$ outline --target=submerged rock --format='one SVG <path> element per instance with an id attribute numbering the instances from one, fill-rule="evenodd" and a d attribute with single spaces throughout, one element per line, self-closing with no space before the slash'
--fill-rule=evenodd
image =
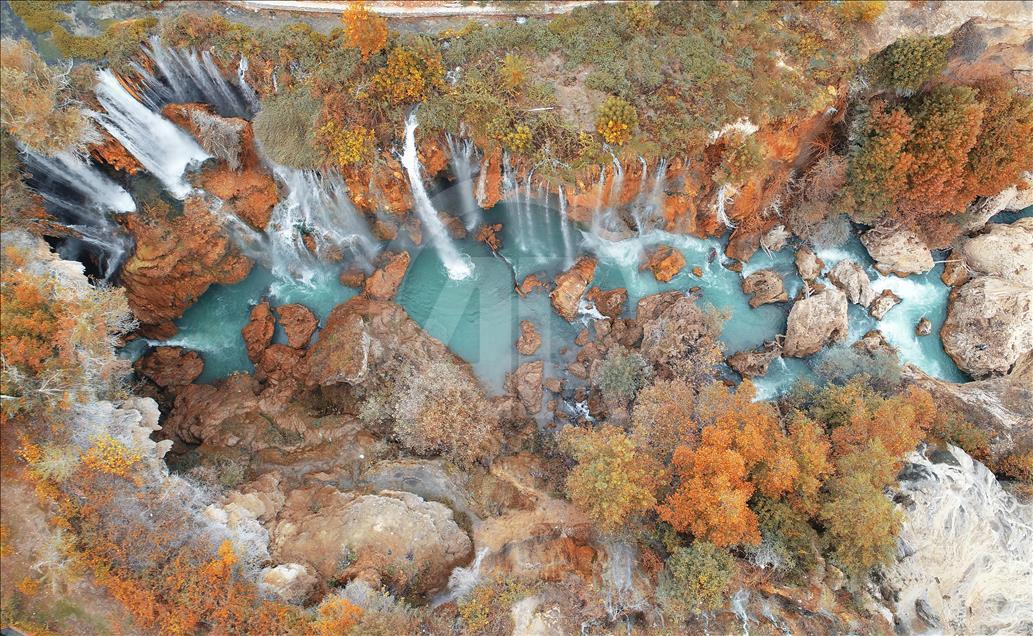
<path id="1" fill-rule="evenodd" d="M 517 293 L 523 298 L 536 289 L 548 290 L 548 284 L 542 280 L 540 276 L 536 274 L 528 274 L 516 288 Z"/>
<path id="2" fill-rule="evenodd" d="M 582 296 L 593 278 L 597 263 L 595 258 L 588 256 L 582 256 L 570 269 L 557 276 L 555 288 L 550 295 L 553 306 L 559 315 L 569 322 L 573 321 L 576 316 Z"/>
<path id="3" fill-rule="evenodd" d="M 485 224 L 480 229 L 476 237 L 477 240 L 486 244 L 494 252 L 499 252 L 502 247 L 500 234 L 503 228 L 502 224 Z"/>
<path id="4" fill-rule="evenodd" d="M 869 314 L 878 320 L 881 320 L 887 312 L 901 302 L 901 298 L 894 293 L 891 289 L 884 289 L 871 303 L 869 307 Z"/>
<path id="5" fill-rule="evenodd" d="M 255 363 L 259 361 L 263 351 L 270 346 L 275 330 L 275 320 L 268 302 L 262 302 L 255 306 L 250 313 L 249 321 L 241 331 L 248 357 Z"/>
<path id="6" fill-rule="evenodd" d="M 846 293 L 848 300 L 852 303 L 867 307 L 871 304 L 875 297 L 875 292 L 871 289 L 870 280 L 867 274 L 859 264 L 852 260 L 847 259 L 837 263 L 830 271 L 828 275 L 828 280 Z"/>
<path id="7" fill-rule="evenodd" d="M 381 255 L 381 260 L 384 264 L 381 268 L 375 271 L 366 278 L 363 293 L 367 297 L 378 300 L 389 300 L 393 298 L 401 284 L 410 263 L 410 256 L 408 252 L 402 251 L 393 253 L 388 252 Z"/>
<path id="8" fill-rule="evenodd" d="M 181 347 L 157 347 L 136 361 L 133 366 L 137 373 L 149 379 L 162 388 L 173 388 L 190 384 L 200 376 L 204 367 L 204 361 L 198 353 Z"/>
<path id="9" fill-rule="evenodd" d="M 755 308 L 765 304 L 784 302 L 789 300 L 781 277 L 774 270 L 764 269 L 752 273 L 744 278 L 741 284 L 743 293 L 751 296 L 749 303 L 751 307 Z"/>
<path id="10" fill-rule="evenodd" d="M 649 253 L 639 268 L 640 272 L 649 269 L 657 280 L 661 282 L 668 282 L 682 270 L 686 262 L 681 252 L 668 245 L 660 245 Z"/>
<path id="11" fill-rule="evenodd" d="M 774 341 L 765 343 L 760 349 L 738 352 L 727 359 L 729 366 L 744 378 L 752 378 L 766 375 L 770 363 L 781 356 L 781 347 Z"/>
<path id="12" fill-rule="evenodd" d="M 357 267 L 351 267 L 342 271 L 339 276 L 339 281 L 343 286 L 355 289 L 363 287 L 366 279 L 366 273 Z"/>
<path id="13" fill-rule="evenodd" d="M 828 287 L 821 292 L 794 302 L 787 320 L 787 331 L 783 347 L 783 355 L 794 357 L 805 357 L 817 353 L 827 342 L 843 342 L 848 336 L 847 296 L 836 287 Z"/>
<path id="14" fill-rule="evenodd" d="M 979 276 L 952 293 L 941 335 L 945 351 L 961 369 L 977 380 L 1005 374 L 1022 355 L 1033 348 L 1033 288 L 996 276 Z"/>
<path id="15" fill-rule="evenodd" d="M 861 235 L 861 242 L 875 262 L 876 269 L 885 275 L 892 273 L 901 277 L 928 272 L 934 265 L 930 250 L 915 233 L 908 230 L 896 229 L 874 228 Z"/>
<path id="16" fill-rule="evenodd" d="M 296 349 L 301 349 L 307 346 L 318 325 L 318 320 L 311 310 L 300 304 L 287 304 L 276 307 L 275 311 L 280 325 L 284 330 L 287 337 L 289 346 Z"/>
<path id="17" fill-rule="evenodd" d="M 522 355 L 533 355 L 538 349 L 542 342 L 541 336 L 538 332 L 533 323 L 527 320 L 520 321 L 520 335 L 515 345 L 518 352 Z"/>

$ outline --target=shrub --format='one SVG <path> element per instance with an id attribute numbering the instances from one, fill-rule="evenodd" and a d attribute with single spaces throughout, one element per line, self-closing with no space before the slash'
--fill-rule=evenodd
<path id="1" fill-rule="evenodd" d="M 502 87 L 509 95 L 514 95 L 524 86 L 530 67 L 527 61 L 522 57 L 512 54 L 507 54 L 504 59 L 499 71 Z"/>
<path id="2" fill-rule="evenodd" d="M 320 135 L 324 143 L 328 148 L 331 158 L 343 167 L 351 165 L 364 163 L 371 159 L 375 151 L 375 132 L 361 125 L 357 125 L 347 128 L 332 120 L 326 122 L 320 130 Z"/>
<path id="3" fill-rule="evenodd" d="M 817 565 L 817 552 L 820 540 L 818 534 L 811 526 L 806 515 L 799 512 L 783 501 L 759 497 L 753 507 L 758 517 L 762 540 L 760 547 L 750 550 L 754 563 L 763 567 L 772 567 L 793 581 L 804 581 Z"/>
<path id="4" fill-rule="evenodd" d="M 1022 171 L 1033 170 L 1033 97 L 1018 94 L 1015 89 L 1001 82 L 988 82 L 978 86 L 980 102 L 986 106 L 980 131 L 974 145 L 968 154 L 967 187 L 963 198 L 970 200 L 978 196 L 992 196 L 1018 181 Z"/>
<path id="5" fill-rule="evenodd" d="M 263 101 L 259 112 L 253 122 L 255 136 L 265 154 L 274 162 L 290 167 L 305 169 L 317 168 L 322 162 L 322 158 L 316 146 L 315 133 L 315 125 L 322 106 L 320 102 L 303 90 L 294 90 L 270 96 Z"/>
<path id="6" fill-rule="evenodd" d="M 947 61 L 947 52 L 953 44 L 950 36 L 939 36 L 933 37 L 917 36 L 899 39 L 872 58 L 870 66 L 875 83 L 883 87 L 909 92 L 917 91 L 922 85 L 936 77 L 945 69 Z"/>
<path id="7" fill-rule="evenodd" d="M 686 548 L 678 548 L 669 557 L 660 575 L 657 590 L 657 599 L 664 612 L 682 621 L 723 606 L 727 600 L 735 570 L 735 560 L 726 551 L 704 541 L 696 541 Z"/>
<path id="8" fill-rule="evenodd" d="M 200 145 L 210 154 L 218 160 L 225 161 L 232 171 L 237 171 L 240 167 L 241 140 L 244 124 L 237 120 L 218 117 L 197 108 L 190 111 L 191 120 Z"/>
<path id="9" fill-rule="evenodd" d="M 766 154 L 766 147 L 752 135 L 739 135 L 728 140 L 726 149 L 722 157 L 722 163 L 715 172 L 714 177 L 715 181 L 730 185 L 737 185 L 746 182 L 751 176 L 753 172 L 763 164 Z"/>
<path id="10" fill-rule="evenodd" d="M 837 5 L 841 15 L 845 19 L 853 22 L 872 23 L 885 11 L 886 5 L 886 0 L 848 0 L 839 3 Z"/>
<path id="11" fill-rule="evenodd" d="M 379 52 L 385 46 L 388 36 L 388 28 L 384 19 L 369 10 L 364 2 L 352 2 L 342 15 L 342 20 L 349 45 L 353 48 L 358 49 L 363 59 L 367 59 L 371 55 Z"/>
<path id="12" fill-rule="evenodd" d="M 864 376 L 871 387 L 880 392 L 888 393 L 900 387 L 901 381 L 901 367 L 895 352 L 880 351 L 870 354 L 859 351 L 851 346 L 833 347 L 822 354 L 817 369 L 818 374 L 828 381 L 838 385 L 843 385 L 860 376 Z"/>
<path id="13" fill-rule="evenodd" d="M 59 3 L 48 0 L 18 0 L 9 4 L 11 9 L 25 24 L 31 31 L 38 33 L 45 33 L 54 29 L 59 23 L 69 21 L 71 16 L 55 8 Z"/>
<path id="14" fill-rule="evenodd" d="M 606 142 L 612 145 L 622 145 L 628 141 L 638 125 L 638 118 L 636 110 L 632 105 L 622 98 L 614 96 L 608 96 L 600 106 L 596 118 L 596 129 Z"/>
<path id="15" fill-rule="evenodd" d="M 440 54 L 430 41 L 418 40 L 414 49 L 397 46 L 388 53 L 387 65 L 379 70 L 371 80 L 372 90 L 375 95 L 392 105 L 418 102 L 424 100 L 432 90 L 441 88 L 444 84 L 444 70 Z"/>
<path id="16" fill-rule="evenodd" d="M 501 140 L 504 146 L 509 150 L 513 152 L 524 152 L 530 147 L 531 139 L 531 132 L 529 126 L 522 124 L 518 124 L 503 135 Z"/>
<path id="17" fill-rule="evenodd" d="M 443 454 L 459 464 L 470 464 L 495 455 L 499 445 L 497 416 L 473 378 L 460 366 L 453 362 L 438 360 L 421 369 L 411 369 L 400 387 L 396 404 L 394 433 L 406 448 L 420 455 Z"/>
<path id="18" fill-rule="evenodd" d="M 655 494 L 661 484 L 663 471 L 658 462 L 647 453 L 639 450 L 620 428 L 610 425 L 605 425 L 593 430 L 569 427 L 561 434 L 561 445 L 578 463 L 566 478 L 566 490 L 569 498 L 606 532 L 616 532 L 633 517 L 652 509 L 656 502 Z"/>
<path id="19" fill-rule="evenodd" d="M 593 384 L 602 394 L 607 401 L 614 404 L 623 404 L 630 400 L 649 379 L 653 373 L 649 364 L 639 353 L 630 351 L 620 347 L 614 347 L 608 353 L 592 380 Z"/>
<path id="20" fill-rule="evenodd" d="M 464 634 L 494 634 L 511 633 L 513 629 L 511 614 L 512 606 L 519 601 L 536 593 L 536 585 L 514 578 L 497 575 L 490 580 L 480 584 L 458 602 L 458 609 Z"/>

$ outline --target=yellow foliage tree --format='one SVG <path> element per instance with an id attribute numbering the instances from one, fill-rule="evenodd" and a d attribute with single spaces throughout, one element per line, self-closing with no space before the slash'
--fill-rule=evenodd
<path id="1" fill-rule="evenodd" d="M 362 163 L 371 157 L 375 149 L 375 132 L 361 125 L 347 128 L 332 120 L 325 123 L 320 130 L 321 137 L 329 149 L 331 156 L 341 167 Z"/>
<path id="2" fill-rule="evenodd" d="M 373 93 L 393 104 L 413 103 L 424 100 L 432 89 L 442 87 L 444 80 L 444 68 L 440 54 L 431 47 L 421 47 L 426 50 L 416 51 L 400 46 L 392 49 L 388 55 L 387 64 L 376 73 L 372 79 Z"/>
<path id="3" fill-rule="evenodd" d="M 373 12 L 362 2 L 353 2 L 342 15 L 342 20 L 349 45 L 359 50 L 364 60 L 382 50 L 387 42 L 388 30 L 385 20 Z"/>

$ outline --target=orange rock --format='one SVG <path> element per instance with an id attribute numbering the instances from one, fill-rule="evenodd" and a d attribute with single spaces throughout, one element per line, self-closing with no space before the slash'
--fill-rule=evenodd
<path id="1" fill-rule="evenodd" d="M 300 304 L 287 304 L 279 306 L 275 310 L 278 320 L 287 337 L 289 346 L 296 349 L 304 348 L 309 342 L 311 337 L 318 325 L 318 320 L 311 310 Z"/>
<path id="2" fill-rule="evenodd" d="M 528 294 L 537 289 L 548 290 L 548 285 L 536 274 L 530 274 L 524 278 L 524 279 L 516 289 L 516 290 L 521 297 L 526 297 Z"/>
<path id="3" fill-rule="evenodd" d="M 413 207 L 413 201 L 408 180 L 402 167 L 396 158 L 386 155 L 386 166 L 373 171 L 373 187 L 379 194 L 379 199 L 384 208 L 395 215 L 405 216 Z"/>
<path id="4" fill-rule="evenodd" d="M 601 314 L 610 318 L 619 318 L 628 299 L 628 294 L 626 289 L 622 288 L 618 288 L 608 291 L 604 291 L 597 287 L 592 287 L 587 294 L 587 299 L 593 303 Z"/>
<path id="5" fill-rule="evenodd" d="M 478 205 L 484 209 L 490 209 L 502 199 L 502 147 L 496 147 L 490 155 L 486 155 L 481 166 L 481 175 L 477 186 L 476 195 Z"/>
<path id="6" fill-rule="evenodd" d="M 308 251 L 315 255 L 317 254 L 318 248 L 314 237 L 310 234 L 306 233 L 302 235 L 302 241 Z"/>
<path id="7" fill-rule="evenodd" d="M 686 262 L 684 256 L 677 250 L 667 245 L 660 245 L 648 254 L 645 261 L 640 265 L 639 270 L 643 271 L 647 269 L 651 270 L 655 278 L 661 282 L 668 282 L 682 270 Z"/>
<path id="8" fill-rule="evenodd" d="M 535 327 L 533 323 L 527 320 L 520 321 L 520 335 L 515 345 L 518 352 L 522 355 L 533 355 L 538 349 L 542 342 L 541 336 Z"/>
<path id="9" fill-rule="evenodd" d="M 405 251 L 394 253 L 387 252 L 381 257 L 387 262 L 382 268 L 375 271 L 366 279 L 363 293 L 366 297 L 379 300 L 389 300 L 393 298 L 404 277 L 410 262 L 410 255 Z"/>
<path id="10" fill-rule="evenodd" d="M 568 270 L 558 275 L 555 282 L 556 286 L 550 295 L 553 306 L 557 313 L 569 322 L 573 321 L 576 316 L 581 298 L 594 276 L 597 263 L 595 258 L 588 256 L 583 256 Z"/>
<path id="11" fill-rule="evenodd" d="M 268 302 L 261 302 L 252 309 L 249 321 L 242 330 L 241 333 L 249 359 L 256 364 L 260 363 L 262 352 L 270 346 L 275 330 L 275 321 Z"/>
<path id="12" fill-rule="evenodd" d="M 698 266 L 694 266 L 692 269 L 692 274 L 697 277 L 702 277 L 704 272 L 703 271 L 702 267 Z"/>
<path id="13" fill-rule="evenodd" d="M 366 278 L 365 273 L 360 269 L 353 267 L 342 271 L 339 278 L 340 283 L 344 286 L 357 289 L 364 285 Z"/>
<path id="14" fill-rule="evenodd" d="M 499 234 L 503 228 L 502 224 L 493 224 L 491 225 L 483 225 L 476 236 L 477 240 L 486 244 L 495 252 L 498 252 L 502 246 Z"/>
<path id="15" fill-rule="evenodd" d="M 161 388 L 173 388 L 190 384 L 200 376 L 203 371 L 204 365 L 203 359 L 197 352 L 177 347 L 157 347 L 137 360 L 133 366 L 137 373 L 151 380 Z"/>
<path id="16" fill-rule="evenodd" d="M 398 229 L 397 224 L 379 219 L 374 222 L 372 228 L 372 232 L 375 237 L 383 241 L 392 241 L 397 237 Z"/>
<path id="17" fill-rule="evenodd" d="M 113 137 L 105 131 L 102 134 L 103 142 L 89 147 L 90 154 L 97 161 L 105 164 L 116 170 L 122 171 L 130 175 L 134 175 L 144 168 L 141 163 L 132 155 Z"/>

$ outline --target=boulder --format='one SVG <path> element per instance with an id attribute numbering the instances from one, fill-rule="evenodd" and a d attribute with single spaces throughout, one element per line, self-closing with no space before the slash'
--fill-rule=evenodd
<path id="1" fill-rule="evenodd" d="M 148 378 L 160 387 L 165 389 L 178 387 L 190 384 L 200 376 L 204 367 L 204 361 L 197 352 L 178 347 L 157 347 L 140 358 L 134 364 L 134 368 L 138 374 Z"/>
<path id="2" fill-rule="evenodd" d="M 570 269 L 558 275 L 556 279 L 556 286 L 550 295 L 553 306 L 557 313 L 569 322 L 573 321 L 576 317 L 581 299 L 584 293 L 594 276 L 597 263 L 595 258 L 583 255 Z"/>
<path id="3" fill-rule="evenodd" d="M 932 330 L 932 324 L 930 320 L 926 317 L 922 317 L 917 323 L 915 328 L 915 332 L 917 336 L 926 336 L 931 334 Z"/>
<path id="4" fill-rule="evenodd" d="M 541 336 L 535 327 L 533 323 L 527 320 L 520 321 L 520 335 L 515 345 L 518 352 L 522 355 L 533 355 L 538 349 L 542 342 Z"/>
<path id="5" fill-rule="evenodd" d="M 355 289 L 363 287 L 366 279 L 366 273 L 357 267 L 351 267 L 342 271 L 339 276 L 339 281 L 343 286 Z"/>
<path id="6" fill-rule="evenodd" d="M 727 361 L 730 367 L 744 378 L 752 378 L 766 375 L 770 363 L 781 356 L 781 347 L 775 342 L 766 342 L 760 349 L 739 352 L 729 357 Z"/>
<path id="7" fill-rule="evenodd" d="M 248 357 L 253 362 L 257 364 L 261 357 L 262 352 L 270 346 L 275 330 L 275 320 L 268 302 L 262 302 L 251 309 L 249 321 L 241 331 Z"/>
<path id="8" fill-rule="evenodd" d="M 494 252 L 498 252 L 502 246 L 500 234 L 503 228 L 502 224 L 484 224 L 478 232 L 476 239 L 481 242 L 485 243 Z"/>
<path id="9" fill-rule="evenodd" d="M 848 336 L 847 296 L 836 287 L 831 286 L 816 294 L 796 301 L 791 308 L 787 321 L 787 331 L 783 347 L 783 355 L 794 357 L 805 357 L 818 352 L 828 342 L 843 342 Z"/>
<path id="10" fill-rule="evenodd" d="M 828 273 L 828 280 L 845 292 L 849 301 L 867 308 L 875 298 L 875 294 L 871 287 L 869 277 L 862 267 L 854 261 L 849 259 L 838 262 Z"/>
<path id="11" fill-rule="evenodd" d="M 892 273 L 901 277 L 928 272 L 934 265 L 931 251 L 914 232 L 901 229 L 874 228 L 861 235 L 861 242 L 875 262 L 875 266 L 883 275 Z"/>
<path id="12" fill-rule="evenodd" d="M 869 314 L 878 320 L 881 320 L 887 312 L 901 302 L 901 298 L 895 294 L 891 289 L 884 289 L 872 302 L 869 307 Z"/>
<path id="13" fill-rule="evenodd" d="M 968 269 L 974 274 L 990 274 L 1033 288 L 1033 218 L 1021 218 L 1010 224 L 988 224 L 984 233 L 962 240 L 952 256 L 961 258 Z"/>
<path id="14" fill-rule="evenodd" d="M 468 561 L 472 553 L 472 544 L 468 536 L 455 522 L 452 511 L 442 504 L 425 500 L 412 493 L 389 490 L 367 495 L 345 493 L 328 486 L 292 490 L 274 524 L 270 524 L 270 554 L 277 561 L 306 564 L 325 581 L 359 579 L 375 588 L 381 585 L 418 594 L 430 594 L 444 587 L 453 568 Z"/>
<path id="15" fill-rule="evenodd" d="M 366 278 L 363 293 L 366 297 L 378 300 L 389 300 L 393 298 L 402 282 L 410 262 L 410 256 L 408 252 L 402 251 L 400 252 L 386 252 L 381 256 L 381 260 L 384 264 L 381 268 L 376 270 Z"/>
<path id="16" fill-rule="evenodd" d="M 623 311 L 626 302 L 628 298 L 627 290 L 623 288 L 617 288 L 612 290 L 604 291 L 596 287 L 592 287 L 588 292 L 586 298 L 594 304 L 598 312 L 604 316 L 615 319 L 620 317 Z"/>
<path id="17" fill-rule="evenodd" d="M 681 252 L 667 245 L 661 245 L 648 253 L 644 261 L 638 269 L 642 271 L 649 269 L 657 280 L 661 282 L 668 282 L 682 270 L 686 262 Z"/>
<path id="18" fill-rule="evenodd" d="M 801 246 L 797 251 L 795 255 L 795 263 L 800 276 L 806 283 L 814 280 L 820 275 L 825 265 L 823 261 L 807 246 Z"/>
<path id="19" fill-rule="evenodd" d="M 287 304 L 276 307 L 275 311 L 280 325 L 284 330 L 287 337 L 289 346 L 296 349 L 301 349 L 307 346 L 318 325 L 318 320 L 311 310 L 300 304 Z"/>
<path id="20" fill-rule="evenodd" d="M 979 276 L 952 292 L 948 307 L 947 317 L 941 332 L 944 349 L 961 369 L 977 380 L 1006 374 L 1019 358 L 1033 347 L 1033 288 L 996 276 Z"/>
<path id="21" fill-rule="evenodd" d="M 642 337 L 640 351 L 647 361 L 657 366 L 661 372 L 680 370 L 687 371 L 685 365 L 695 366 L 699 355 L 709 358 L 709 351 L 716 350 L 719 346 L 711 329 L 712 324 L 693 298 L 673 290 L 640 299 L 636 312 L 635 327 L 641 329 Z"/>
<path id="22" fill-rule="evenodd" d="M 879 330 L 870 330 L 853 344 L 853 349 L 871 356 L 879 353 L 896 355 L 896 349 L 891 345 L 888 342 Z"/>
<path id="23" fill-rule="evenodd" d="M 773 270 L 765 269 L 751 273 L 743 279 L 741 284 L 743 293 L 751 296 L 749 303 L 752 309 L 764 304 L 783 302 L 789 301 L 781 276 Z"/>
<path id="24" fill-rule="evenodd" d="M 968 281 L 972 277 L 964 260 L 958 253 L 952 252 L 944 264 L 940 277 L 944 284 L 953 288 L 959 287 Z"/>
<path id="25" fill-rule="evenodd" d="M 693 275 L 694 276 L 698 278 L 702 278 L 704 273 L 703 268 L 700 266 L 694 266 L 691 271 Z"/>
<path id="26" fill-rule="evenodd" d="M 534 415 L 541 410 L 543 399 L 544 362 L 539 360 L 525 363 L 519 366 L 510 379 L 513 393 L 517 395 L 529 413 Z"/>
<path id="27" fill-rule="evenodd" d="M 398 230 L 398 225 L 394 222 L 381 219 L 377 219 L 372 225 L 371 230 L 374 236 L 381 241 L 392 241 L 397 238 Z"/>

